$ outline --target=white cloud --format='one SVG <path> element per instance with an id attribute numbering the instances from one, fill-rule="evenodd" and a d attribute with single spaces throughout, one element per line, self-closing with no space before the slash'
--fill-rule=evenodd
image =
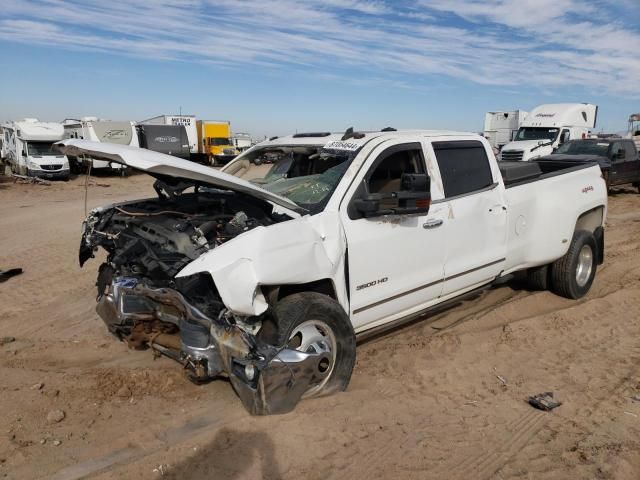
<path id="1" fill-rule="evenodd" d="M 4 6 L 0 16 L 0 39 L 19 42 L 164 60 L 184 60 L 231 67 L 251 65 L 261 68 L 301 67 L 329 78 L 361 77 L 401 85 L 419 84 L 434 74 L 464 79 L 478 84 L 546 88 L 581 86 L 603 93 L 638 95 L 636 87 L 627 79 L 638 78 L 640 42 L 640 32 L 615 23 L 604 23 L 599 13 L 608 7 L 600 1 L 550 0 L 427 0 L 410 3 L 375 0 L 319 0 L 304 2 L 293 0 L 159 0 L 141 3 L 124 0 L 71 2 L 59 0 L 23 0 Z M 455 16 L 462 20 L 450 23 Z"/>

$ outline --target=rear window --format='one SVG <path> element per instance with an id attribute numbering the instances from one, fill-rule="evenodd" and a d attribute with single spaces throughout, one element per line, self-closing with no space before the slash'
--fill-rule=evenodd
<path id="1" fill-rule="evenodd" d="M 483 143 L 475 141 L 453 141 L 449 142 L 433 142 L 433 147 L 443 182 L 445 197 L 453 197 L 469 193 L 489 187 L 494 183 L 488 158 Z"/>

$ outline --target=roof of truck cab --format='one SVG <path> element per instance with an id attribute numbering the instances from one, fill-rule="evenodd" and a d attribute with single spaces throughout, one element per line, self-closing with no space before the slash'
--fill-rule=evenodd
<path id="1" fill-rule="evenodd" d="M 364 134 L 363 138 L 350 138 L 343 141 L 348 142 L 352 142 L 364 145 L 371 139 L 384 137 L 391 138 L 396 138 L 404 136 L 421 136 L 428 137 L 451 136 L 463 136 L 480 137 L 477 133 L 442 130 L 396 130 L 394 131 L 373 131 L 355 132 L 359 134 Z M 341 141 L 344 135 L 344 131 L 340 133 L 331 133 L 325 136 L 304 136 L 304 134 L 298 134 L 272 138 L 264 141 L 257 144 L 256 147 L 301 146 L 315 146 L 322 147 L 332 142 Z"/>

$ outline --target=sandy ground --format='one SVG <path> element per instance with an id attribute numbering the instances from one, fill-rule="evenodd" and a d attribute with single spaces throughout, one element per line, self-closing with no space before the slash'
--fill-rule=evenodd
<path id="1" fill-rule="evenodd" d="M 608 254 L 589 295 L 577 303 L 546 292 L 528 292 L 516 284 L 499 287 L 441 313 L 359 345 L 356 368 L 348 391 L 334 396 L 304 401 L 290 415 L 258 418 L 248 416 L 228 383 L 221 381 L 198 387 L 185 380 L 178 365 L 166 359 L 153 359 L 151 353 L 131 351 L 110 337 L 94 311 L 94 282 L 99 258 L 80 269 L 76 260 L 80 225 L 84 215 L 83 178 L 47 186 L 0 183 L 0 269 L 22 267 L 25 273 L 0 285 L 0 335 L 17 339 L 0 347 L 0 478 L 107 479 L 133 478 L 290 479 L 358 478 L 431 479 L 640 479 L 640 403 L 631 398 L 640 394 L 640 194 L 622 189 L 611 196 L 606 245 Z M 136 176 L 126 179 L 104 177 L 89 188 L 89 207 L 152 194 L 149 177 Z M 525 402 L 527 395 L 552 390 L 564 404 L 549 414 L 534 409 Z M 58 423 L 46 421 L 49 411 L 64 410 L 65 418 Z"/>

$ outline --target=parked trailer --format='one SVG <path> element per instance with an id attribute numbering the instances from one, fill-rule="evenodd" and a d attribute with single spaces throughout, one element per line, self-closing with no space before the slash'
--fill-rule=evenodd
<path id="1" fill-rule="evenodd" d="M 139 147 L 138 135 L 135 129 L 135 122 L 131 121 L 114 121 L 98 119 L 97 117 L 85 117 L 81 119 L 66 119 L 62 122 L 64 127 L 64 138 L 81 139 L 89 140 L 104 143 L 110 143 L 130 146 Z M 95 159 L 86 157 L 86 159 L 92 162 L 92 169 L 110 169 L 124 175 L 126 170 L 122 165 L 117 163 L 108 161 Z M 71 164 L 75 168 L 80 169 L 80 159 L 74 157 L 70 157 Z"/>
<path id="2" fill-rule="evenodd" d="M 501 160 L 508 161 L 529 161 L 545 155 L 551 154 L 555 148 L 569 140 L 585 138 L 590 134 L 589 129 L 595 128 L 598 109 L 596 105 L 584 103 L 565 103 L 563 104 L 547 104 L 536 107 L 523 121 L 513 141 L 504 146 L 501 152 Z"/>
<path id="3" fill-rule="evenodd" d="M 190 154 L 196 155 L 199 153 L 198 146 L 198 135 L 196 127 L 196 119 L 194 115 L 161 115 L 138 122 L 139 124 L 150 125 L 165 125 L 184 126 L 188 140 Z"/>
<path id="4" fill-rule="evenodd" d="M 253 143 L 251 136 L 247 133 L 235 133 L 233 136 L 233 144 L 236 149 L 240 152 L 244 151 L 251 147 Z"/>
<path id="5" fill-rule="evenodd" d="M 66 180 L 69 178 L 70 170 L 69 162 L 66 156 L 52 149 L 52 144 L 64 139 L 64 130 L 61 124 L 50 122 L 41 122 L 34 118 L 26 118 L 20 121 L 7 123 L 1 127 L 2 133 L 2 158 L 9 166 L 12 172 L 17 174 L 43 178 L 58 178 Z"/>
<path id="6" fill-rule="evenodd" d="M 237 156 L 238 152 L 232 142 L 231 127 L 229 121 L 206 120 L 198 120 L 197 125 L 199 153 L 204 161 L 211 165 L 224 165 Z"/>
<path id="7" fill-rule="evenodd" d="M 517 110 L 514 111 L 493 111 L 485 113 L 485 118 L 483 135 L 494 149 L 500 150 L 505 145 L 513 140 L 522 122 L 528 114 L 528 112 Z"/>
<path id="8" fill-rule="evenodd" d="M 138 124 L 136 127 L 140 147 L 150 150 L 189 160 L 190 156 L 190 152 L 187 133 L 183 125 Z"/>

